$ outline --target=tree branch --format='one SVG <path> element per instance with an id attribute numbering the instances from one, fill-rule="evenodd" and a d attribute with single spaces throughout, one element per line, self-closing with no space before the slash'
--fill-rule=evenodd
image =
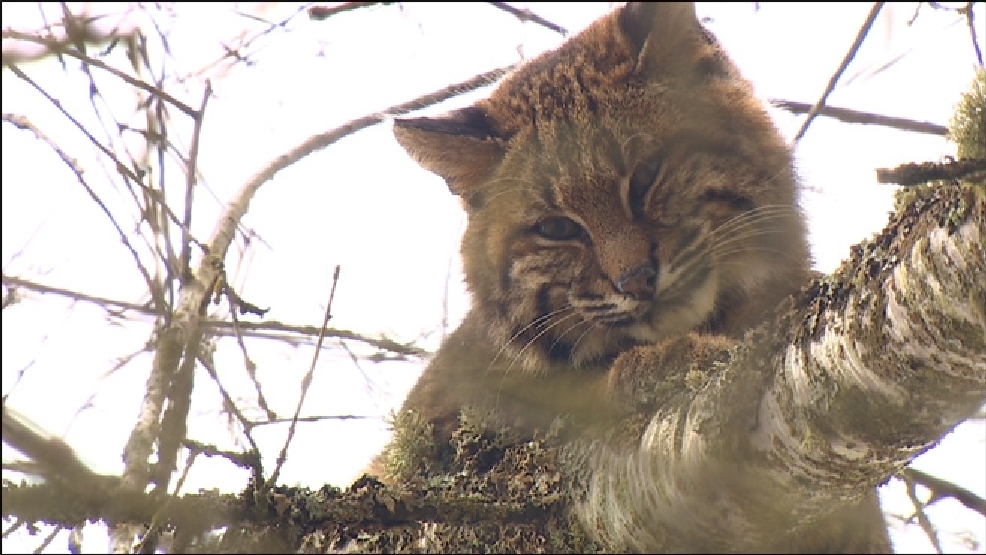
<path id="1" fill-rule="evenodd" d="M 774 530 L 797 530 L 805 521 L 862 496 L 934 444 L 957 423 L 974 414 L 986 399 L 986 261 L 986 192 L 981 187 L 949 185 L 914 195 L 876 239 L 853 248 L 852 256 L 832 277 L 818 280 L 780 312 L 774 324 L 751 333 L 726 364 L 697 394 L 680 396 L 660 407 L 644 434 L 640 453 L 629 458 L 603 453 L 591 481 L 586 521 L 601 522 L 604 544 L 621 545 L 615 539 L 629 537 L 629 548 L 650 549 L 680 545 L 703 545 L 710 549 L 757 550 Z M 599 512 L 609 505 L 628 509 L 611 515 Z"/>
<path id="2" fill-rule="evenodd" d="M 170 103 L 190 117 L 196 117 L 196 110 L 156 86 L 146 83 L 83 53 L 65 43 L 36 35 L 11 29 L 3 29 L 1 38 L 20 40 L 41 45 L 56 53 L 65 54 L 98 68 L 108 72 L 132 86 L 145 91 Z"/>
<path id="3" fill-rule="evenodd" d="M 986 500 L 967 489 L 909 466 L 900 472 L 901 476 L 925 487 L 931 491 L 931 497 L 925 505 L 930 505 L 943 498 L 950 497 L 955 499 L 968 508 L 986 517 Z"/>
<path id="4" fill-rule="evenodd" d="M 894 183 L 904 186 L 919 185 L 930 181 L 941 180 L 953 180 L 982 181 L 986 180 L 986 159 L 966 159 L 950 160 L 940 163 L 927 162 L 923 163 L 906 163 L 892 169 L 880 168 L 876 169 L 877 182 L 882 183 Z"/>
<path id="5" fill-rule="evenodd" d="M 125 469 L 123 479 L 125 486 L 136 491 L 143 490 L 151 476 L 148 460 L 154 443 L 161 435 L 161 417 L 166 400 L 172 393 L 172 387 L 184 383 L 186 379 L 175 380 L 191 372 L 202 331 L 202 321 L 213 289 L 223 272 L 224 258 L 238 226 L 257 191 L 278 172 L 305 157 L 359 130 L 383 121 L 390 116 L 402 114 L 425 107 L 492 82 L 510 68 L 503 68 L 484 73 L 462 83 L 453 85 L 393 107 L 382 113 L 368 115 L 349 122 L 337 128 L 312 137 L 275 159 L 249 179 L 230 202 L 219 219 L 207 247 L 205 256 L 194 275 L 183 284 L 174 314 L 170 322 L 161 333 L 138 418 L 124 451 Z"/>
<path id="6" fill-rule="evenodd" d="M 563 27 L 544 18 L 533 12 L 529 8 L 520 9 L 503 2 L 488 2 L 493 6 L 512 15 L 522 22 L 533 22 L 557 33 L 564 37 L 568 36 L 568 31 Z"/>
<path id="7" fill-rule="evenodd" d="M 235 324 L 222 320 L 207 319 L 203 321 L 203 325 L 211 329 L 213 333 L 224 336 L 234 335 L 236 326 L 242 331 L 261 338 L 276 340 L 287 340 L 281 334 L 296 334 L 308 337 L 317 337 L 321 331 L 321 326 L 288 324 L 273 320 L 261 322 L 239 322 Z M 156 316 L 155 311 L 145 304 L 139 304 L 91 295 L 63 288 L 45 285 L 15 277 L 2 275 L 2 283 L 11 288 L 22 288 L 41 293 L 54 294 L 78 301 L 88 302 L 107 308 L 112 307 L 119 310 L 127 310 L 150 316 Z M 325 336 L 346 340 L 358 341 L 379 349 L 393 352 L 398 355 L 420 357 L 428 356 L 429 352 L 410 343 L 401 343 L 385 338 L 374 338 L 349 330 L 333 328 L 325 328 Z"/>
<path id="8" fill-rule="evenodd" d="M 449 448 L 456 458 L 442 476 L 378 494 L 377 499 L 422 496 L 445 499 L 472 497 L 494 506 L 522 499 L 541 508 L 527 522 L 497 521 L 475 513 L 467 524 L 444 523 L 414 512 L 402 513 L 399 527 L 341 525 L 347 517 L 325 519 L 301 541 L 302 551 L 318 551 L 326 546 L 355 552 L 468 551 L 528 551 L 582 552 L 586 550 L 658 552 L 704 549 L 733 551 L 780 550 L 805 534 L 807 526 L 837 507 L 857 502 L 967 417 L 974 415 L 986 400 L 986 264 L 986 192 L 982 188 L 951 184 L 909 193 L 881 235 L 852 249 L 852 255 L 834 275 L 816 281 L 778 309 L 773 321 L 752 332 L 719 363 L 678 370 L 688 376 L 689 387 L 672 386 L 675 369 L 655 368 L 663 396 L 637 448 L 629 450 L 606 440 L 551 447 L 551 436 L 512 445 L 465 417 Z M 825 529 L 824 537 L 839 543 L 843 531 Z M 574 506 L 579 519 L 574 523 L 565 511 Z M 575 476 L 573 486 L 564 481 L 566 472 Z"/>
<path id="9" fill-rule="evenodd" d="M 828 97 L 834 89 L 839 79 L 855 56 L 862 43 L 883 6 L 884 2 L 875 2 L 849 50 L 843 59 L 838 68 L 831 77 L 818 101 L 812 107 L 794 138 L 792 142 L 796 143 L 803 137 L 808 127 L 824 105 Z"/>
<path id="10" fill-rule="evenodd" d="M 394 2 L 347 2 L 332 6 L 312 6 L 308 8 L 308 14 L 310 19 L 316 21 L 322 21 L 337 14 L 379 4 L 384 5 L 392 4 Z"/>
<path id="11" fill-rule="evenodd" d="M 946 136 L 948 131 L 947 126 L 926 122 L 917 121 L 905 118 L 875 114 L 844 108 L 835 107 L 824 105 L 817 110 L 817 115 L 830 117 L 846 123 L 879 125 L 909 132 L 915 132 L 942 136 Z M 811 104 L 780 99 L 769 99 L 770 104 L 793 114 L 805 114 L 810 112 L 813 107 Z"/>

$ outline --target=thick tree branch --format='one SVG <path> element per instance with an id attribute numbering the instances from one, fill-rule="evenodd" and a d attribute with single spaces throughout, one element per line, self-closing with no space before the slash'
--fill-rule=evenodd
<path id="1" fill-rule="evenodd" d="M 986 189 L 950 184 L 933 189 L 907 190 L 907 199 L 882 234 L 852 250 L 852 255 L 834 275 L 816 281 L 778 309 L 774 321 L 749 334 L 724 363 L 699 369 L 705 377 L 673 390 L 651 420 L 638 450 L 625 451 L 607 442 L 549 445 L 558 438 L 509 444 L 509 436 L 492 436 L 467 418 L 454 436 L 456 458 L 448 478 L 394 490 L 366 480 L 345 492 L 278 489 L 223 501 L 191 496 L 158 515 L 158 521 L 199 529 L 238 522 L 258 538 L 276 536 L 282 545 L 309 551 L 346 548 L 356 551 L 459 550 L 494 549 L 572 551 L 589 549 L 662 548 L 703 545 L 741 551 L 776 544 L 767 539 L 768 529 L 801 533 L 801 527 L 834 507 L 851 502 L 897 472 L 965 418 L 974 415 L 986 400 L 986 258 Z M 140 512 L 118 513 L 117 506 L 160 508 L 159 502 L 141 506 L 143 494 L 108 491 L 114 502 L 95 496 L 86 503 L 65 502 L 73 495 L 61 487 L 19 488 L 6 484 L 3 515 L 71 524 L 85 517 L 132 517 Z M 69 517 L 32 512 L 31 507 L 47 506 L 27 498 L 56 492 Z M 567 516 L 573 503 L 599 530 L 587 530 Z M 566 485 L 564 467 L 582 473 L 588 490 Z M 118 505 L 119 495 L 132 495 L 127 505 Z"/>
<path id="2" fill-rule="evenodd" d="M 934 189 L 905 206 L 877 239 L 853 249 L 853 255 L 832 277 L 814 282 L 769 326 L 749 335 L 728 364 L 695 395 L 682 395 L 664 405 L 650 422 L 637 455 L 603 453 L 593 476 L 585 509 L 589 522 L 602 522 L 601 539 L 608 545 L 620 545 L 616 538 L 631 538 L 627 547 L 652 549 L 705 544 L 709 549 L 756 550 L 777 530 L 796 530 L 843 503 L 856 501 L 935 443 L 955 425 L 976 412 L 986 399 L 986 263 L 986 192 L 980 187 L 955 185 Z M 629 511 L 603 511 L 615 505 Z"/>
<path id="3" fill-rule="evenodd" d="M 689 387 L 669 387 L 639 446 L 629 450 L 607 441 L 563 447 L 558 451 L 537 440 L 519 445 L 499 444 L 466 420 L 452 438 L 456 458 L 444 481 L 417 483 L 390 496 L 456 498 L 460 495 L 479 497 L 494 505 L 522 498 L 542 508 L 528 524 L 487 520 L 477 512 L 469 525 L 426 525 L 426 515 L 406 514 L 389 526 L 360 525 L 361 540 L 355 528 L 326 520 L 302 541 L 302 551 L 323 551 L 326 546 L 360 552 L 398 552 L 419 549 L 447 552 L 478 550 L 579 552 L 587 549 L 665 551 L 705 548 L 732 551 L 779 550 L 805 532 L 805 527 L 837 507 L 857 501 L 934 444 L 957 423 L 977 413 L 986 398 L 986 270 L 986 191 L 982 187 L 951 185 L 911 192 L 882 234 L 857 247 L 836 274 L 816 281 L 778 309 L 774 321 L 749 334 L 744 342 L 726 354 L 728 362 L 687 369 Z M 578 483 L 573 487 L 564 485 L 558 465 L 572 469 Z M 581 524 L 571 521 L 566 508 L 575 505 Z M 492 468 L 476 470 L 477 459 Z M 665 375 L 674 370 L 654 368 Z"/>

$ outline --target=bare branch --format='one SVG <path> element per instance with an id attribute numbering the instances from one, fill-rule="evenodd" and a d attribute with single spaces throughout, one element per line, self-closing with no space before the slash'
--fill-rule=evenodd
<path id="1" fill-rule="evenodd" d="M 895 117 L 824 105 L 818 109 L 817 115 L 829 117 L 848 123 L 880 125 L 904 131 L 946 136 L 948 132 L 947 126 L 932 123 L 913 120 L 906 118 Z M 811 104 L 780 99 L 769 99 L 771 105 L 795 114 L 805 114 L 810 112 L 813 107 Z"/>
<path id="2" fill-rule="evenodd" d="M 75 300 L 92 303 L 102 306 L 137 312 L 144 315 L 155 316 L 155 311 L 145 304 L 138 304 L 96 296 L 62 288 L 45 285 L 15 277 L 3 275 L 3 283 L 9 287 L 18 287 L 46 294 L 54 294 Z M 271 334 L 264 335 L 265 332 L 295 334 L 310 337 L 317 337 L 321 332 L 321 326 L 309 325 L 286 324 L 273 320 L 262 322 L 241 322 L 237 324 L 241 333 L 251 333 L 258 337 L 275 340 L 287 340 L 284 336 Z M 401 343 L 385 338 L 373 338 L 348 330 L 329 328 L 324 331 L 325 337 L 333 337 L 341 339 L 358 341 L 374 347 L 401 355 L 419 357 L 427 356 L 429 352 L 410 344 Z M 219 320 L 206 319 L 201 324 L 219 335 L 227 336 L 236 333 L 233 323 Z"/>
<path id="3" fill-rule="evenodd" d="M 2 66 L 38 60 L 51 55 L 57 56 L 61 62 L 61 53 L 67 49 L 84 50 L 87 45 L 97 46 L 101 47 L 116 40 L 125 39 L 129 35 L 118 28 L 102 31 L 94 25 L 100 18 L 69 14 L 60 22 L 63 36 L 55 37 L 53 33 L 54 25 L 46 23 L 43 28 L 25 33 L 33 37 L 48 36 L 47 40 L 58 46 L 54 48 L 48 46 L 36 53 L 23 52 L 14 47 L 4 48 L 2 55 Z M 47 22 L 43 8 L 40 12 L 42 18 Z M 6 28 L 3 32 L 3 38 L 8 38 Z"/>
<path id="4" fill-rule="evenodd" d="M 24 416 L 10 409 L 4 404 L 2 408 L 2 437 L 4 442 L 27 456 L 40 475 L 48 480 L 57 481 L 71 487 L 81 484 L 80 494 L 85 491 L 85 486 L 95 475 L 77 456 L 74 450 L 62 440 L 52 436 L 30 421 Z"/>
<path id="5" fill-rule="evenodd" d="M 892 169 L 880 168 L 876 169 L 877 181 L 881 183 L 893 183 L 905 186 L 912 186 L 936 180 L 986 180 L 986 159 L 966 159 L 950 160 L 939 163 L 928 162 L 922 163 L 906 163 Z"/>
<path id="6" fill-rule="evenodd" d="M 139 255 L 109 209 L 84 178 L 83 171 L 75 159 L 69 156 L 55 143 L 25 117 L 12 114 L 3 114 L 2 119 L 21 129 L 30 130 L 38 138 L 48 144 L 57 155 L 75 174 L 78 181 L 109 220 L 119 236 L 122 243 L 128 250 L 133 258 L 138 270 L 144 279 L 150 293 L 154 299 L 156 306 L 162 311 L 166 309 L 165 301 L 154 281 L 141 260 Z M 27 81 L 47 95 L 16 66 L 10 66 L 11 70 L 19 77 Z"/>
<path id="7" fill-rule="evenodd" d="M 1 38 L 21 40 L 39 44 L 61 54 L 65 54 L 110 73 L 127 83 L 135 87 L 145 91 L 168 102 L 189 116 L 195 117 L 196 111 L 185 103 L 175 98 L 158 87 L 134 78 L 119 70 L 85 54 L 60 42 L 28 33 L 10 29 L 3 29 Z"/>
<path id="8" fill-rule="evenodd" d="M 917 519 L 919 525 L 924 532 L 935 549 L 936 553 L 943 553 L 941 543 L 937 531 L 931 522 L 924 509 L 927 505 L 921 502 L 918 498 L 914 480 L 907 475 L 900 474 L 906 484 L 907 494 L 914 508 L 914 513 L 913 518 Z"/>
<path id="9" fill-rule="evenodd" d="M 240 325 L 239 319 L 236 313 L 236 306 L 232 306 L 230 313 L 233 326 L 233 334 L 243 357 L 245 371 L 253 386 L 256 392 L 256 398 L 259 408 L 265 412 L 268 418 L 274 417 L 274 413 L 270 408 L 267 402 L 260 383 L 257 376 L 257 365 L 249 355 Z M 232 290 L 228 286 L 226 290 Z"/>
<path id="10" fill-rule="evenodd" d="M 179 301 L 170 325 L 162 332 L 139 417 L 125 449 L 126 470 L 123 478 L 128 487 L 142 490 L 150 473 L 146 462 L 151 453 L 151 447 L 159 431 L 159 419 L 169 386 L 183 354 L 189 362 L 195 359 L 185 351 L 197 349 L 201 331 L 201 321 L 209 302 L 210 294 L 223 272 L 223 261 L 239 224 L 257 190 L 282 169 L 356 131 L 383 121 L 389 115 L 401 114 L 416 110 L 490 83 L 510 68 L 502 68 L 485 73 L 463 82 L 393 107 L 385 112 L 362 117 L 322 134 L 310 138 L 264 167 L 247 182 L 229 204 L 219 219 L 209 243 L 206 255 L 193 278 L 185 281 L 179 296 Z"/>
<path id="11" fill-rule="evenodd" d="M 121 162 L 115 154 L 101 142 L 73 116 L 65 109 L 60 101 L 52 96 L 24 73 L 21 69 L 15 66 L 10 66 L 12 72 L 30 85 L 43 96 L 61 113 L 101 152 L 114 163 L 115 168 L 121 175 L 137 184 L 148 195 L 160 204 L 174 224 L 180 228 L 182 227 L 182 222 L 171 210 L 167 203 L 160 198 L 160 194 L 151 187 L 144 184 L 142 177 L 137 175 L 134 171 Z M 195 240 L 196 244 L 203 248 L 202 244 Z"/>
<path id="12" fill-rule="evenodd" d="M 793 142 L 796 143 L 803 137 L 808 127 L 824 105 L 828 97 L 834 89 L 837 82 L 855 56 L 862 43 L 883 6 L 884 2 L 875 2 L 866 19 L 860 29 L 852 45 L 836 71 L 831 77 L 818 101 L 813 105 L 801 127 L 794 137 Z"/>
<path id="13" fill-rule="evenodd" d="M 256 454 L 256 461 L 251 466 L 253 470 L 253 479 L 255 483 L 260 483 L 263 479 L 263 475 L 262 462 L 260 458 L 260 450 L 252 435 L 252 430 L 254 423 L 248 420 L 239 408 L 224 385 L 219 379 L 214 362 L 211 356 L 206 356 L 202 353 L 199 353 L 199 360 L 216 385 L 223 399 L 223 408 L 235 417 L 242 427 L 244 436 L 247 440 L 251 447 L 251 451 Z M 185 438 L 186 446 L 191 440 Z"/>
<path id="14" fill-rule="evenodd" d="M 533 12 L 528 8 L 521 9 L 512 6 L 504 2 L 488 2 L 493 6 L 512 15 L 522 22 L 533 22 L 557 33 L 564 37 L 568 37 L 568 32 L 565 28 L 546 19 Z"/>
<path id="15" fill-rule="evenodd" d="M 184 204 L 184 216 L 182 222 L 182 238 L 181 253 L 178 271 L 182 277 L 191 273 L 190 260 L 191 256 L 190 229 L 192 216 L 193 194 L 197 179 L 197 163 L 199 147 L 199 141 L 207 103 L 212 94 L 211 82 L 206 79 L 201 105 L 194 118 L 194 124 L 186 171 L 186 188 Z"/>
<path id="16" fill-rule="evenodd" d="M 338 415 L 318 415 L 302 416 L 287 418 L 273 418 L 268 420 L 251 422 L 252 427 L 259 427 L 267 425 L 296 422 L 319 422 L 329 420 L 373 420 L 381 418 L 377 415 L 366 415 L 340 414 Z"/>
<path id="17" fill-rule="evenodd" d="M 285 442 L 277 459 L 275 469 L 267 483 L 268 488 L 276 483 L 286 458 L 288 448 L 294 436 L 301 409 L 312 381 L 328 322 L 332 317 L 331 310 L 340 274 L 340 266 L 336 264 L 328 301 L 326 305 L 322 328 L 319 333 L 315 350 L 309 370 L 302 380 L 300 396 L 288 432 Z"/>
<path id="18" fill-rule="evenodd" d="M 899 473 L 905 480 L 910 480 L 927 488 L 931 491 L 931 499 L 924 505 L 930 505 L 946 497 L 954 498 L 968 508 L 986 517 L 986 500 L 969 490 L 951 482 L 942 479 L 912 467 L 908 467 Z"/>
<path id="19" fill-rule="evenodd" d="M 959 13 L 963 12 L 966 17 L 967 24 L 970 34 L 972 46 L 977 60 L 980 67 L 984 67 L 984 60 L 982 50 L 979 43 L 975 25 L 974 24 L 974 8 L 975 2 L 967 2 L 964 8 L 958 9 Z"/>
<path id="20" fill-rule="evenodd" d="M 316 21 L 322 21 L 340 13 L 351 11 L 362 8 L 377 5 L 390 5 L 394 2 L 346 2 L 332 6 L 312 6 L 308 8 L 308 14 L 310 19 Z"/>
<path id="21" fill-rule="evenodd" d="M 38 545 L 32 553 L 37 554 L 43 553 L 48 546 L 49 546 L 56 536 L 59 533 L 65 528 L 59 524 L 53 528 L 45 538 L 40 545 Z"/>

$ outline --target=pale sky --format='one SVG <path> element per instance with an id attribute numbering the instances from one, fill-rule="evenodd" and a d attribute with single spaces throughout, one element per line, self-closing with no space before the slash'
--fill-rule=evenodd
<path id="1" fill-rule="evenodd" d="M 223 55 L 222 45 L 262 28 L 220 4 L 179 5 L 164 25 L 170 34 L 170 73 L 187 77 L 166 90 L 194 107 L 202 101 L 202 75 L 211 78 L 215 93 L 206 111 L 199 162 L 203 179 L 194 206 L 193 234 L 207 240 L 224 205 L 254 172 L 310 135 L 559 45 L 562 38 L 484 4 L 408 4 L 359 9 L 317 23 L 301 16 L 246 50 L 254 65 L 200 70 Z M 271 310 L 266 318 L 294 324 L 321 324 L 335 265 L 342 266 L 331 326 L 438 348 L 444 309 L 453 328 L 468 308 L 456 254 L 465 216 L 441 180 L 416 166 L 393 140 L 388 122 L 353 135 L 285 170 L 261 188 L 242 225 L 257 234 L 248 247 L 238 238 L 225 261 L 230 277 L 242 298 Z M 120 455 L 137 413 L 151 359 L 145 352 L 108 376 L 119 358 L 143 349 L 151 324 L 112 320 L 96 306 L 25 292 L 26 300 L 3 311 L 3 392 L 10 404 L 56 435 L 62 435 L 100 472 L 121 473 Z M 8 124 L 2 126 L 2 256 L 3 274 L 130 302 L 146 301 L 145 286 L 114 230 L 48 146 Z M 954 154 L 954 147 L 941 138 L 817 118 L 796 149 L 806 191 L 801 201 L 810 218 L 813 254 L 819 271 L 833 271 L 852 245 L 884 226 L 894 188 L 875 183 L 873 169 Z M 964 18 L 925 6 L 912 26 L 915 3 L 888 4 L 828 104 L 944 124 L 972 78 L 975 62 Z M 762 97 L 814 102 L 849 48 L 870 4 L 781 4 L 699 3 L 698 9 Z M 420 363 L 353 361 L 345 350 L 323 350 L 303 414 L 371 416 L 301 425 L 281 476 L 286 484 L 347 484 L 388 438 L 381 416 L 399 404 L 422 367 Z M 35 92 L 5 69 L 2 75 L 2 110 L 27 116 L 75 157 L 147 261 L 153 257 L 133 232 L 138 222 L 130 197 L 81 135 Z M 300 381 L 310 366 L 313 348 L 255 339 L 247 344 L 270 405 L 283 417 L 293 413 Z M 986 427 L 980 422 L 964 425 L 917 464 L 986 497 Z M 52 60 L 21 67 L 89 125 L 99 130 L 87 97 L 88 81 L 70 60 L 67 72 Z M 196 439 L 234 449 L 214 384 L 203 378 L 197 384 L 189 434 Z M 574 33 L 611 8 L 609 3 L 519 3 Z M 968 530 L 979 544 L 969 547 L 945 532 L 941 539 L 952 552 L 984 552 L 986 520 L 942 503 L 935 522 L 954 531 Z M 242 354 L 233 340 L 221 340 L 215 357 L 225 384 L 251 407 L 255 394 L 244 376 Z M 196 461 L 185 490 L 217 485 L 231 491 L 242 489 L 247 476 L 219 460 Z M 96 78 L 110 102 L 96 104 L 123 122 L 143 123 L 130 112 L 134 93 L 103 73 Z M 35 4 L 3 4 L 3 25 L 27 30 L 42 27 Z M 282 445 L 285 427 L 269 426 L 255 430 L 269 471 Z M 899 550 L 931 552 L 919 529 L 897 525 L 893 535 Z M 244 4 L 242 10 L 279 22 L 297 9 L 295 5 Z M 172 110 L 172 141 L 187 150 L 191 122 Z M 488 87 L 423 111 L 432 114 L 467 104 L 489 93 Z M 792 138 L 803 118 L 773 110 L 780 129 Z M 908 514 L 908 502 L 900 487 L 884 490 L 884 502 Z M 178 199 L 184 192 L 184 179 L 173 164 L 166 175 Z M 351 341 L 352 352 L 365 356 L 374 351 Z M 65 551 L 63 540 L 49 545 L 48 552 Z M 980 3 L 976 20 L 986 20 Z"/>

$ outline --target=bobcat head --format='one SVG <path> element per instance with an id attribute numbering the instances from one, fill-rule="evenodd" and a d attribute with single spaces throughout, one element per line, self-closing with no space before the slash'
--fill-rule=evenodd
<path id="1" fill-rule="evenodd" d="M 503 81 L 489 98 L 441 117 L 398 119 L 393 127 L 397 140 L 423 167 L 445 178 L 451 192 L 461 197 L 469 217 L 461 248 L 466 282 L 495 346 L 508 348 L 524 368 L 544 372 L 553 367 L 602 366 L 633 345 L 652 344 L 693 329 L 738 336 L 767 308 L 802 283 L 809 266 L 803 218 L 796 204 L 797 188 L 789 149 L 760 104 L 713 37 L 698 23 L 691 3 L 630 3 L 601 19 L 556 50 L 532 60 Z"/>

